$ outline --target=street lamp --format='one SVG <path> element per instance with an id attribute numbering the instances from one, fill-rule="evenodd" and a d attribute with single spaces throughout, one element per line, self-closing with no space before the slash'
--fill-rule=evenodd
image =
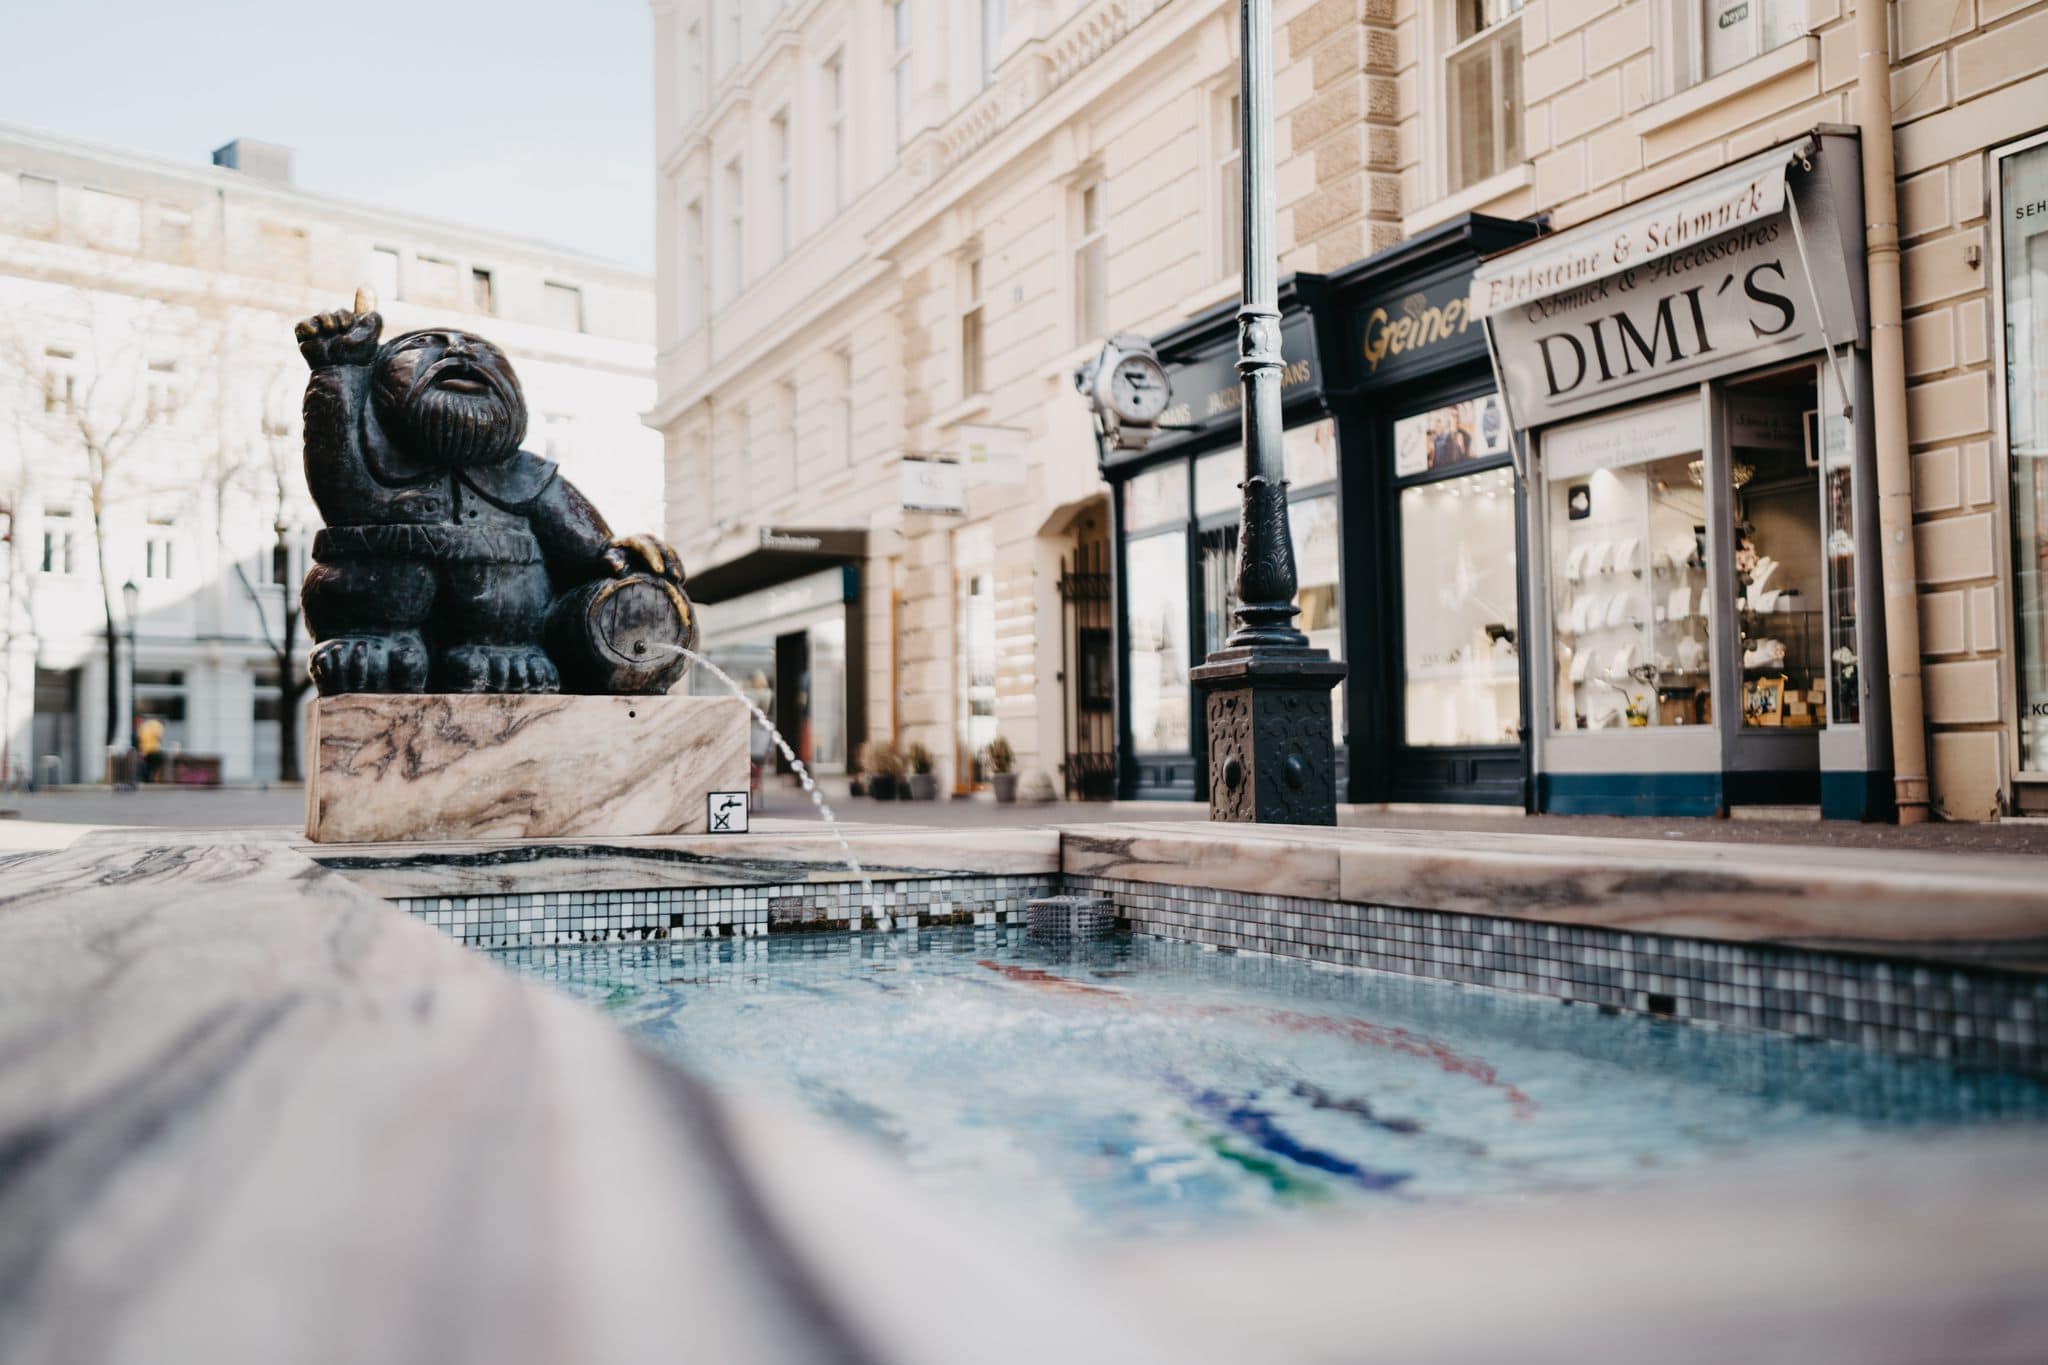
<path id="1" fill-rule="evenodd" d="M 139 738 L 139 718 L 137 714 L 137 621 L 139 614 L 140 589 L 131 578 L 122 585 L 121 592 L 125 614 L 128 651 L 128 684 L 130 733 L 129 756 L 129 786 L 139 788 L 141 754 L 137 746 Z"/>
<path id="2" fill-rule="evenodd" d="M 1271 0 L 1241 0 L 1241 97 L 1243 301 L 1238 313 L 1242 439 L 1245 467 L 1237 565 L 1235 627 L 1225 644 L 1190 672 L 1205 712 L 1211 820 L 1334 825 L 1335 821 L 1335 761 L 1330 690 L 1344 678 L 1345 667 L 1294 627 L 1296 580 L 1283 457 L 1281 390 L 1282 357 L 1275 236 Z"/>

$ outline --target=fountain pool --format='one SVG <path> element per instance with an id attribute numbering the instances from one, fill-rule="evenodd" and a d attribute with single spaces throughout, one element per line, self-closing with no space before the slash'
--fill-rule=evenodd
<path id="1" fill-rule="evenodd" d="M 1138 1236 L 1352 1209 L 1494 1201 L 1601 1187 L 1798 1150 L 1846 1159 L 1962 1125 L 2048 1121 L 2048 1089 L 2032 1081 L 1838 1045 L 1686 1026 L 1439 982 L 1229 953 L 1144 936 L 1054 952 L 1028 944 L 1020 927 L 910 929 L 887 939 L 813 935 L 510 950 L 497 959 L 601 1007 L 623 1026 L 723 1089 L 789 1100 L 892 1151 L 918 1179 L 952 1198 L 1083 1238 Z"/>

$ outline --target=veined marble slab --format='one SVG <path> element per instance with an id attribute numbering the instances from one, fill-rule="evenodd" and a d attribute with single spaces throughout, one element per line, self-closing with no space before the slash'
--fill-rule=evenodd
<path id="1" fill-rule="evenodd" d="M 817 825 L 780 820 L 749 835 L 381 845 L 312 846 L 303 850 L 315 860 L 384 899 L 589 891 L 631 891 L 689 887 L 833 883 L 857 880 L 838 839 Z M 871 828 L 855 825 L 842 830 L 855 858 L 871 881 L 927 880 L 956 877 L 1054 875 L 1060 869 L 1060 833 L 1053 829 L 951 831 Z"/>
<path id="2" fill-rule="evenodd" d="M 668 696 L 356 695 L 320 698 L 313 709 L 314 769 L 307 783 L 307 837 L 322 844 L 433 840 L 662 835 L 705 831 L 708 794 L 748 790 L 748 714 L 739 699 Z"/>
<path id="3" fill-rule="evenodd" d="M 2031 860 L 1947 853 L 1736 844 L 1663 845 L 1636 839 L 1517 834 L 1234 826 L 1192 822 L 1068 827 L 1063 831 L 1062 871 L 1074 874 L 1369 905 L 1489 915 L 1714 940 L 1892 954 L 2029 971 L 2048 970 L 2048 880 Z"/>
<path id="4" fill-rule="evenodd" d="M 763 1111 L 716 1095 L 567 997 L 509 974 L 279 844 L 170 832 L 154 843 L 104 840 L 0 862 L 0 1360 L 10 1365 L 346 1365 L 353 1362 L 518 1365 L 690 1360 L 763 1364 L 1178 1359 L 1024 1229 L 983 1227 L 970 1211 L 932 1205 L 880 1156 L 796 1113 Z M 933 1295 L 924 1269 L 1061 1306 L 992 1327 L 981 1298 Z"/>

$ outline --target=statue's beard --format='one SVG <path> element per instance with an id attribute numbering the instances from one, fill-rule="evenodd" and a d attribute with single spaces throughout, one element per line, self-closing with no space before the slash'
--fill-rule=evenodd
<path id="1" fill-rule="evenodd" d="M 517 424 L 511 420 L 505 402 L 495 393 L 471 395 L 430 387 L 413 396 L 402 409 L 402 426 L 413 449 L 442 467 L 459 468 L 490 464 L 510 454 L 517 446 L 520 434 Z"/>

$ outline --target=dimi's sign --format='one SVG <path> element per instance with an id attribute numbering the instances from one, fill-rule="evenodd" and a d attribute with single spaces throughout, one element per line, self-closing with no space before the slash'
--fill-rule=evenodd
<path id="1" fill-rule="evenodd" d="M 1531 427 L 1780 358 L 1819 350 L 1823 343 L 1813 295 L 1785 213 L 1780 214 L 1651 260 L 1506 309 L 1488 319 L 1516 423 Z"/>
<path id="2" fill-rule="evenodd" d="M 1860 297 L 1847 272 L 1844 247 L 1856 236 L 1853 140 L 1818 132 L 1771 149 L 1608 215 L 1489 258 L 1473 273 L 1471 309 L 1486 325 L 1515 422 L 1524 429 L 1609 407 L 1738 370 L 1810 354 L 1830 344 L 1860 340 Z"/>

